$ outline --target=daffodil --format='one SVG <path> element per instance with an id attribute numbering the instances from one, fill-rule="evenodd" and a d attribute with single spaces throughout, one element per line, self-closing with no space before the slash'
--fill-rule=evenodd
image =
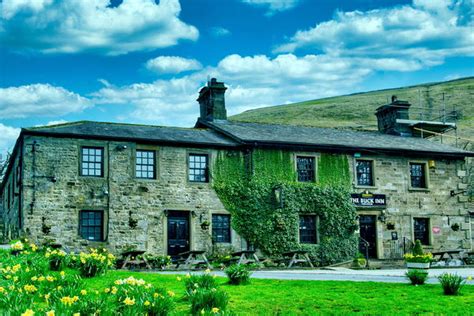
<path id="1" fill-rule="evenodd" d="M 127 296 L 123 302 L 125 304 L 131 306 L 129 305 L 134 305 L 135 303 L 135 299 L 131 299 L 128 297 Z"/>
<path id="2" fill-rule="evenodd" d="M 82 295 L 87 295 L 87 291 L 85 290 L 81 290 L 80 293 Z"/>
<path id="3" fill-rule="evenodd" d="M 33 316 L 35 314 L 33 310 L 29 309 L 28 309 L 23 313 L 22 312 L 21 316 Z"/>
<path id="4" fill-rule="evenodd" d="M 215 307 L 213 308 L 212 308 L 211 312 L 215 314 L 217 314 L 219 312 L 219 308 Z"/>
<path id="5" fill-rule="evenodd" d="M 151 303 L 147 300 L 144 302 L 144 306 L 149 306 L 150 304 Z"/>
<path id="6" fill-rule="evenodd" d="M 55 311 L 53 310 L 49 310 L 51 311 L 46 312 L 46 316 L 55 316 Z"/>

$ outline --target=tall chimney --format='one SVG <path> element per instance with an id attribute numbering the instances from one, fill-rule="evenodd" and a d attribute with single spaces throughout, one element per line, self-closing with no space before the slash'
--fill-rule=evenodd
<path id="1" fill-rule="evenodd" d="M 217 78 L 212 78 L 207 84 L 207 85 L 200 90 L 198 99 L 197 100 L 200 105 L 200 118 L 207 121 L 220 120 L 227 120 L 227 115 L 225 105 L 225 96 L 224 96 L 226 88 L 223 82 L 217 82 Z"/>
<path id="2" fill-rule="evenodd" d="M 394 94 L 391 98 L 392 103 L 377 108 L 376 113 L 378 124 L 378 130 L 383 133 L 402 136 L 411 136 L 412 130 L 408 126 L 403 124 L 397 123 L 397 119 L 409 120 L 408 110 L 411 104 L 406 101 L 402 101 L 397 99 L 397 98 Z"/>

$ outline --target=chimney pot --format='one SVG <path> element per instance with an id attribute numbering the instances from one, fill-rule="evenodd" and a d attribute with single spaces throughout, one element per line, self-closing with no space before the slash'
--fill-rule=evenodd
<path id="1" fill-rule="evenodd" d="M 392 103 L 393 103 L 397 101 L 397 96 L 396 95 L 392 95 L 391 99 Z"/>

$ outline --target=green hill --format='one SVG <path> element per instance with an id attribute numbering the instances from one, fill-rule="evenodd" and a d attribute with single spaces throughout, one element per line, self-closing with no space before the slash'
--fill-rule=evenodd
<path id="1" fill-rule="evenodd" d="M 474 76 L 450 81 L 424 84 L 399 88 L 380 90 L 314 100 L 291 104 L 275 106 L 250 110 L 231 117 L 230 120 L 249 122 L 289 124 L 323 127 L 331 127 L 370 130 L 377 129 L 377 122 L 374 113 L 377 107 L 387 103 L 392 95 L 396 95 L 399 100 L 405 100 L 411 102 L 410 118 L 419 119 L 423 111 L 423 119 L 430 119 L 434 120 L 443 114 L 443 108 L 448 113 L 455 108 L 458 112 L 458 136 L 474 140 Z M 451 131 L 448 135 L 455 135 Z M 445 99 L 443 103 L 443 92 Z"/>

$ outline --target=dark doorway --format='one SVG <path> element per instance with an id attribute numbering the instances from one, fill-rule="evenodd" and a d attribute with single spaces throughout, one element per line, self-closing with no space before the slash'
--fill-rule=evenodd
<path id="1" fill-rule="evenodd" d="M 172 256 L 176 256 L 179 254 L 190 250 L 189 246 L 190 242 L 189 237 L 190 237 L 189 228 L 189 212 L 171 211 L 168 215 L 168 255 Z"/>
<path id="2" fill-rule="evenodd" d="M 359 218 L 360 232 L 360 236 L 362 239 L 359 245 L 359 251 L 365 256 L 366 252 L 365 243 L 362 241 L 365 240 L 368 244 L 368 254 L 370 258 L 377 258 L 376 241 L 376 215 L 360 215 Z"/>

